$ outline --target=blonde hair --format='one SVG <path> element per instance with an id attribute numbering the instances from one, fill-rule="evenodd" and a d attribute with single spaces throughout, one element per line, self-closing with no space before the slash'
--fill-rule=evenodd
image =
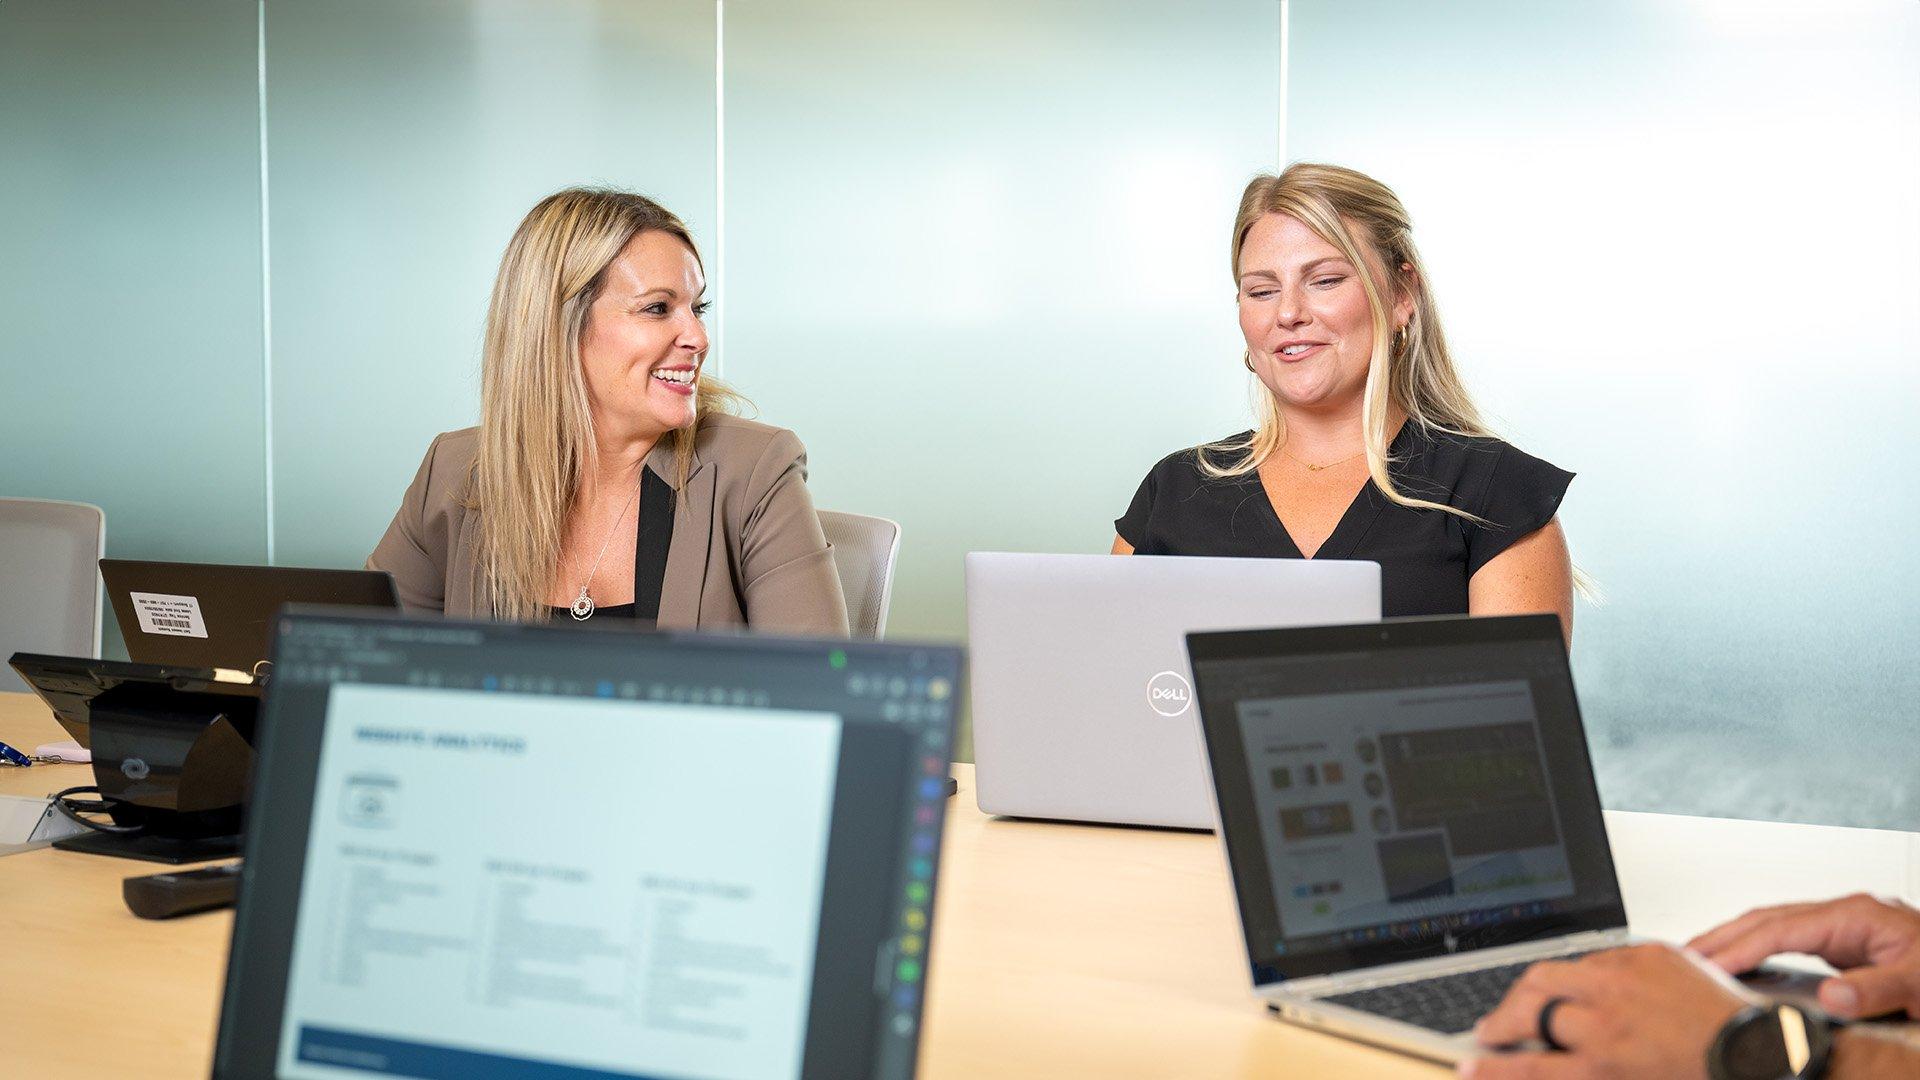
<path id="1" fill-rule="evenodd" d="M 480 445 L 469 505 L 482 511 L 476 572 L 485 576 L 482 600 L 499 619 L 541 619 L 559 562 L 564 527 L 572 503 L 596 465 L 597 449 L 579 345 L 608 267 L 636 234 L 660 230 L 682 241 L 700 259 L 689 230 L 677 216 L 645 196 L 614 190 L 572 188 L 545 197 L 525 216 L 505 249 L 491 296 L 483 346 Z M 702 375 L 695 395 L 695 422 L 672 433 L 679 483 L 690 472 L 699 418 L 713 412 L 736 412 L 745 400 L 718 380 Z"/>
<path id="2" fill-rule="evenodd" d="M 1424 269 L 1412 239 L 1410 218 L 1401 202 L 1387 186 L 1357 171 L 1333 165 L 1298 163 L 1277 176 L 1259 175 L 1246 188 L 1236 217 L 1231 248 L 1231 266 L 1237 286 L 1242 250 L 1251 227 L 1268 213 L 1292 216 L 1340 252 L 1355 267 L 1372 315 L 1373 342 L 1363 394 L 1363 428 L 1366 462 L 1373 482 L 1388 499 L 1402 506 L 1450 512 L 1477 523 L 1481 519 L 1456 507 L 1403 494 L 1389 475 L 1390 409 L 1396 405 L 1413 425 L 1468 436 L 1490 436 L 1455 370 Z M 1257 407 L 1258 423 L 1250 438 L 1225 440 L 1200 447 L 1198 457 L 1202 472 L 1217 479 L 1248 474 L 1278 451 L 1285 439 L 1284 419 L 1271 393 L 1262 393 Z M 1399 346 L 1391 322 L 1392 305 L 1404 295 L 1413 301 L 1413 312 Z"/>

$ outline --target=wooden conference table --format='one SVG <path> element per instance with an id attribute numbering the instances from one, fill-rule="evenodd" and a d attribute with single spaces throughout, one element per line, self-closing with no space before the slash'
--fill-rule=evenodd
<path id="1" fill-rule="evenodd" d="M 974 804 L 971 766 L 961 765 L 941 864 L 921 1061 L 922 1077 L 1443 1077 L 1447 1070 L 1269 1020 L 1249 992 L 1223 860 L 1211 835 L 997 820 L 982 815 Z M 0 1074 L 66 1080 L 136 1076 L 155 1080 L 208 1076 L 231 923 L 230 911 L 154 923 L 134 918 L 121 902 L 120 880 L 162 867 L 42 848 L 0 859 Z M 1920 835 L 1893 832 L 1608 812 L 1608 823 L 1633 926 L 1641 933 L 1679 939 L 1750 906 L 1862 890 L 1920 900 Z M 0 694 L 0 739 L 24 750 L 64 737 L 47 710 L 29 694 Z M 0 793 L 41 795 L 92 780 L 89 766 L 0 769 Z"/>

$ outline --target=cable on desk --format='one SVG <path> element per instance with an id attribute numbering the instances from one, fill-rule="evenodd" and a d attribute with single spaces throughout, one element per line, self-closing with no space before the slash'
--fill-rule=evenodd
<path id="1" fill-rule="evenodd" d="M 51 796 L 53 806 L 65 817 L 74 823 L 90 830 L 113 835 L 137 835 L 147 831 L 147 825 L 134 825 L 104 824 L 81 817 L 80 814 L 99 814 L 110 813 L 119 801 L 106 798 L 96 784 L 65 788 Z M 73 799 L 72 796 L 88 793 L 103 795 L 101 799 L 88 801 Z"/>

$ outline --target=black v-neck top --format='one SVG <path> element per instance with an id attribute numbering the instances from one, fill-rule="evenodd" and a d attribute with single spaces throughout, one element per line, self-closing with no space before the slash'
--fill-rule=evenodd
<path id="1" fill-rule="evenodd" d="M 675 497 L 674 489 L 648 467 L 641 470 L 640 512 L 634 557 L 634 603 L 596 608 L 586 622 L 610 619 L 631 620 L 643 626 L 656 626 L 671 540 Z M 575 622 L 570 607 L 550 607 L 552 621 Z"/>
<path id="2" fill-rule="evenodd" d="M 1369 479 L 1314 557 L 1373 561 L 1381 564 L 1383 616 L 1466 614 L 1469 579 L 1492 558 L 1551 521 L 1574 475 L 1496 439 L 1461 436 L 1422 428 L 1408 421 L 1391 444 L 1389 471 L 1401 493 L 1467 510 L 1490 523 L 1481 527 L 1447 512 L 1406 508 L 1388 500 Z M 1278 518 L 1256 472 L 1225 479 L 1209 478 L 1200 471 L 1196 447 L 1164 457 L 1145 477 L 1125 515 L 1115 521 L 1116 531 L 1138 554 L 1300 558 L 1304 557 Z M 1231 441 L 1244 442 L 1251 433 L 1242 433 Z"/>

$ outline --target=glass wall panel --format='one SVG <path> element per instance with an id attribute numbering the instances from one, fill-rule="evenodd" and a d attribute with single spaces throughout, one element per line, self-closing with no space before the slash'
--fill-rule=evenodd
<path id="1" fill-rule="evenodd" d="M 255 5 L 250 0 L 153 3 L 148 0 L 15 0 L 0 8 L 0 252 L 0 494 L 86 501 L 106 508 L 110 553 L 125 557 L 263 560 L 264 546 Z"/>
<path id="2" fill-rule="evenodd" d="M 0 6 L 0 385 L 0 495 L 79 500 L 104 507 L 111 556 L 256 563 L 264 561 L 266 533 L 260 314 L 256 20 L 253 0 L 13 0 Z M 110 614 L 102 647 L 108 656 L 125 656 Z"/>
<path id="3" fill-rule="evenodd" d="M 612 185 L 651 194 L 686 218 L 700 240 L 709 243 L 715 223 L 715 13 L 710 0 L 304 0 L 267 5 L 266 36 L 276 554 L 282 564 L 357 566 L 364 560 L 394 512 L 433 434 L 477 422 L 479 343 L 497 261 L 519 219 L 539 198 L 570 184 Z"/>
<path id="4" fill-rule="evenodd" d="M 1408 203 L 1465 377 L 1504 434 L 1524 448 L 1579 473 L 1562 512 L 1576 560 L 1600 583 L 1606 603 L 1580 606 L 1574 639 L 1576 669 L 1608 804 L 1623 808 L 1920 829 L 1920 670 L 1912 661 L 1920 567 L 1909 551 L 1920 517 L 1912 454 L 1920 374 L 1920 5 L 1904 0 L 1809 5 L 1773 0 L 1412 4 L 1374 0 L 1292 0 L 1287 157 L 1355 165 L 1394 186 Z"/>
<path id="5" fill-rule="evenodd" d="M 981 3 L 731 0 L 726 3 L 724 373 L 757 402 L 766 421 L 795 429 L 810 448 L 813 492 L 822 507 L 895 518 L 904 526 L 889 633 L 952 638 L 963 636 L 962 554 L 973 549 L 1104 552 L 1142 476 L 1165 453 L 1246 428 L 1250 417 L 1228 256 L 1232 218 L 1243 182 L 1277 160 L 1279 14 L 1272 0 L 1147 3 L 987 0 Z"/>

